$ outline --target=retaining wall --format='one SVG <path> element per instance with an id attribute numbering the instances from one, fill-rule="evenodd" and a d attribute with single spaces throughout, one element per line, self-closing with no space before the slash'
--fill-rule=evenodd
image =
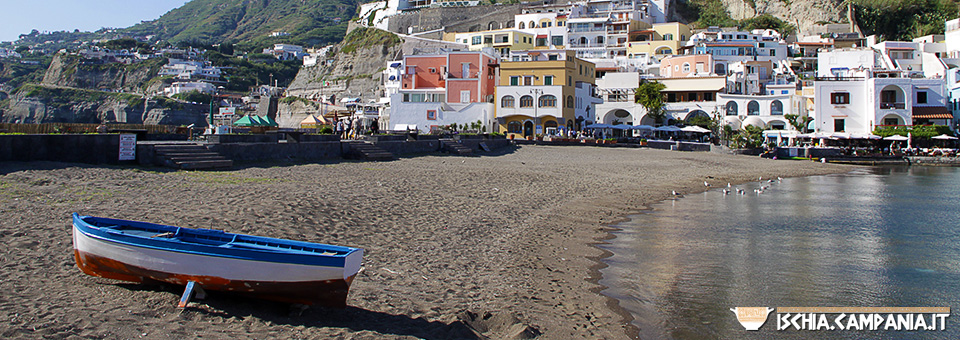
<path id="1" fill-rule="evenodd" d="M 101 164 L 120 164 L 119 157 L 119 134 L 38 134 L 34 135 L 0 135 L 0 161 L 50 161 Z"/>

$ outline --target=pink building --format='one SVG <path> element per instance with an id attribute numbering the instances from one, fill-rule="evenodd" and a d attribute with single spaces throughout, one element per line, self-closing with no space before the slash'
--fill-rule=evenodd
<path id="1" fill-rule="evenodd" d="M 673 56 L 661 60 L 660 67 L 660 76 L 664 78 L 678 78 L 696 76 L 707 76 L 713 74 L 712 54 L 695 54 L 693 55 L 681 55 Z"/>
<path id="2" fill-rule="evenodd" d="M 413 55 L 404 57 L 398 92 L 390 98 L 389 130 L 396 129 L 398 125 L 407 130 L 413 126 L 424 132 L 452 124 L 467 125 L 478 122 L 487 127 L 487 131 L 493 131 L 489 127 L 493 122 L 493 111 L 492 102 L 495 95 L 497 76 L 498 60 L 495 56 L 478 51 L 456 51 L 438 55 Z"/>
<path id="3" fill-rule="evenodd" d="M 408 56 L 404 58 L 405 71 L 402 77 L 400 93 L 413 93 L 429 90 L 444 89 L 445 102 L 456 103 L 489 102 L 495 93 L 497 60 L 494 56 L 485 54 L 479 51 L 458 51 L 443 55 L 418 55 Z"/>

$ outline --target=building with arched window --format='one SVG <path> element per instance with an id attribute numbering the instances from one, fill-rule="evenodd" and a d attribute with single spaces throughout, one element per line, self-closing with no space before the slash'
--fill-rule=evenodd
<path id="1" fill-rule="evenodd" d="M 530 51 L 512 51 L 500 65 L 500 78 L 495 92 L 499 103 L 512 102 L 513 98 L 518 98 L 518 106 L 498 105 L 496 112 L 496 120 L 500 127 L 500 132 L 514 135 L 518 138 L 531 137 L 538 134 L 556 134 L 559 130 L 571 128 L 577 129 L 583 126 L 585 122 L 594 122 L 594 105 L 602 100 L 594 96 L 594 64 L 575 57 L 575 52 L 567 50 L 532 50 Z M 519 126 L 521 130 L 512 129 Z"/>

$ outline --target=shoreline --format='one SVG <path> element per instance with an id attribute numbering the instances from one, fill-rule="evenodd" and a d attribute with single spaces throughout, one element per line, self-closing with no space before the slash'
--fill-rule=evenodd
<path id="1" fill-rule="evenodd" d="M 7 222 L 0 226 L 0 235 L 10 246 L 3 258 L 0 287 L 15 292 L 0 314 L 18 320 L 0 328 L 0 333 L 22 338 L 41 335 L 117 337 L 205 335 L 238 336 L 425 338 L 475 337 L 504 338 L 632 338 L 637 333 L 616 300 L 600 293 L 604 288 L 598 284 L 606 253 L 597 246 L 610 238 L 615 225 L 659 202 L 671 198 L 670 189 L 690 193 L 706 190 L 702 181 L 739 183 L 754 180 L 756 176 L 787 177 L 845 172 L 856 167 L 808 162 L 773 161 L 756 157 L 640 149 L 537 146 L 525 146 L 493 156 L 467 157 L 430 155 L 379 163 L 363 162 L 250 166 L 222 172 L 173 172 L 157 169 L 113 168 L 61 163 L 0 163 L 0 199 Z M 364 273 L 353 283 L 346 310 L 313 309 L 298 315 L 284 311 L 286 307 L 248 299 L 216 296 L 182 312 L 173 308 L 180 292 L 138 286 L 82 275 L 73 263 L 67 218 L 74 210 L 83 214 L 360 247 L 365 249 Z M 91 323 L 71 316 L 94 311 L 103 322 Z"/>

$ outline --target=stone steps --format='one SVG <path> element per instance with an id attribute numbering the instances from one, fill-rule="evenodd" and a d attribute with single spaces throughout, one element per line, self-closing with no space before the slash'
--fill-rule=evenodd
<path id="1" fill-rule="evenodd" d="M 345 158 L 349 158 L 361 160 L 378 161 L 388 161 L 396 159 L 393 154 L 370 143 L 362 142 L 349 142 L 349 151 L 343 155 Z"/>
<path id="2" fill-rule="evenodd" d="M 233 166 L 233 161 L 226 158 L 200 145 L 192 144 L 172 144 L 168 145 L 155 145 L 157 163 L 170 167 L 187 170 L 202 170 L 220 168 L 228 168 Z"/>
<path id="3" fill-rule="evenodd" d="M 467 147 L 452 139 L 441 139 L 441 151 L 449 152 L 449 153 L 462 156 L 466 156 L 473 155 L 473 151 L 471 148 Z"/>

